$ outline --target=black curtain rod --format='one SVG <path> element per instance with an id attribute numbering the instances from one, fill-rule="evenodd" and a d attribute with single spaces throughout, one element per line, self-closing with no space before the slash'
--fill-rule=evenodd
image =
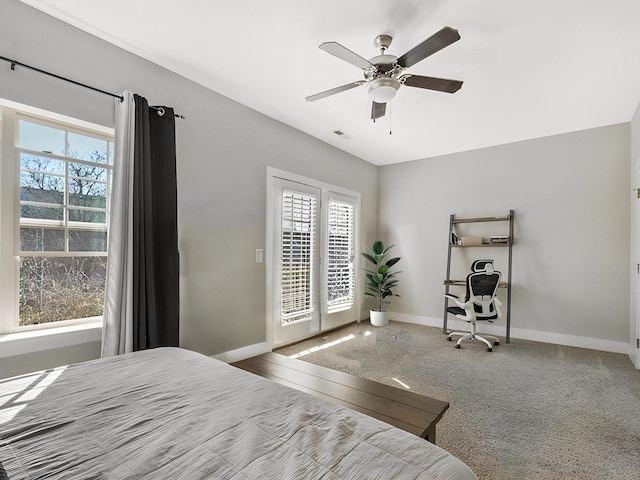
<path id="1" fill-rule="evenodd" d="M 0 60 L 10 63 L 12 72 L 15 69 L 16 65 L 50 76 L 73 84 L 79 86 L 119 99 L 120 99 L 121 103 L 124 99 L 123 95 L 116 94 L 96 88 L 56 74 L 25 64 L 16 60 L 10 59 L 0 55 Z M 185 119 L 182 115 L 175 114 L 175 118 Z"/>

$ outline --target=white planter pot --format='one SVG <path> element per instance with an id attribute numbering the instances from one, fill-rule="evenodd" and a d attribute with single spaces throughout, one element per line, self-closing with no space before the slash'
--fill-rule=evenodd
<path id="1" fill-rule="evenodd" d="M 386 311 L 376 311 L 370 310 L 370 321 L 373 326 L 378 326 L 380 327 L 388 325 L 389 319 L 389 313 Z"/>

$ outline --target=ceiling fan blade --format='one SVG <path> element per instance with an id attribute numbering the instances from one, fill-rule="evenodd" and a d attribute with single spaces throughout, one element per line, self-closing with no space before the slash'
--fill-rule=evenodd
<path id="1" fill-rule="evenodd" d="M 375 120 L 384 116 L 386 111 L 386 103 L 378 103 L 374 101 L 373 103 L 372 101 L 371 119 L 375 121 Z"/>
<path id="2" fill-rule="evenodd" d="M 404 80 L 404 85 L 420 88 L 439 91 L 449 93 L 454 93 L 460 89 L 463 83 L 463 81 L 415 75 L 409 74 L 401 76 L 401 80 Z"/>
<path id="3" fill-rule="evenodd" d="M 397 60 L 398 65 L 404 68 L 407 68 L 413 65 L 455 42 L 461 38 L 457 30 L 447 26 L 436 33 L 406 53 Z"/>
<path id="4" fill-rule="evenodd" d="M 311 102 L 348 90 L 359 86 L 367 82 L 363 80 L 358 81 L 347 84 L 324 91 L 304 98 L 306 101 Z"/>
<path id="5" fill-rule="evenodd" d="M 318 47 L 321 49 L 355 66 L 364 70 L 374 69 L 374 66 L 369 61 L 336 42 L 324 42 Z"/>

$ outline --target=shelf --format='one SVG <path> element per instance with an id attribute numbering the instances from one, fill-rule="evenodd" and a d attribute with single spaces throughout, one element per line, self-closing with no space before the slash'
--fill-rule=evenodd
<path id="1" fill-rule="evenodd" d="M 452 248 L 508 248 L 508 265 L 506 279 L 500 282 L 499 288 L 506 288 L 506 328 L 505 343 L 510 343 L 511 308 L 511 288 L 512 266 L 512 247 L 514 243 L 514 210 L 510 210 L 508 215 L 503 217 L 455 218 L 454 214 L 450 215 L 447 265 L 446 278 L 443 283 L 445 287 L 445 294 L 449 294 L 449 288 L 456 286 L 466 286 L 466 280 L 456 280 L 451 278 Z M 453 225 L 476 223 L 482 223 L 485 222 L 508 222 L 508 227 L 509 231 L 508 235 L 491 235 L 496 237 L 508 239 L 509 243 L 485 243 L 473 245 L 464 245 L 451 242 L 463 237 L 463 235 L 457 236 Z M 445 296 L 443 322 L 443 333 L 447 334 L 448 300 Z"/>
<path id="2" fill-rule="evenodd" d="M 512 220 L 510 215 L 505 217 L 489 217 L 469 218 L 453 219 L 451 222 L 452 224 L 467 223 L 495 222 L 502 221 L 508 221 Z"/>
<path id="3" fill-rule="evenodd" d="M 457 248 L 470 248 L 477 247 L 475 248 L 494 247 L 508 247 L 512 245 L 511 243 L 505 243 L 501 244 L 490 244 L 470 245 L 466 245 L 450 244 L 450 247 Z"/>
<path id="4" fill-rule="evenodd" d="M 442 285 L 461 286 L 466 286 L 466 280 L 455 280 L 451 279 L 449 280 L 445 280 Z M 508 282 L 506 281 L 501 281 L 498 286 L 500 288 L 507 288 L 508 286 Z"/>

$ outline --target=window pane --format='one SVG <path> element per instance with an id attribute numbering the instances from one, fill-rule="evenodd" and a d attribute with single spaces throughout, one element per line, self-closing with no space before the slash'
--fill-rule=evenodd
<path id="1" fill-rule="evenodd" d="M 72 132 L 69 132 L 68 137 L 68 157 L 75 158 L 102 163 L 106 163 L 107 159 L 107 140 L 97 138 Z"/>
<path id="2" fill-rule="evenodd" d="M 69 251 L 80 252 L 106 252 L 107 248 L 107 233 L 105 232 L 70 230 L 69 233 Z"/>
<path id="3" fill-rule="evenodd" d="M 313 266 L 316 253 L 315 237 L 316 219 L 316 197 L 284 190 L 282 204 L 282 231 L 281 274 L 282 302 L 281 309 L 282 325 L 309 319 L 312 312 L 314 303 L 313 294 Z"/>
<path id="4" fill-rule="evenodd" d="M 21 218 L 40 219 L 62 221 L 63 219 L 63 207 L 55 208 L 41 207 L 29 205 L 20 205 L 20 212 Z"/>
<path id="5" fill-rule="evenodd" d="M 65 171 L 65 162 L 61 160 L 58 160 L 47 157 L 24 153 L 20 153 L 20 159 L 21 169 L 25 169 L 36 170 L 41 172 L 54 173 L 64 175 Z"/>
<path id="6" fill-rule="evenodd" d="M 107 178 L 107 169 L 93 165 L 70 163 L 69 166 L 69 174 L 71 177 L 75 177 L 92 180 L 97 180 L 105 182 Z"/>
<path id="7" fill-rule="evenodd" d="M 27 251 L 37 252 L 64 251 L 65 233 L 63 229 L 41 228 L 20 227 L 20 251 Z"/>
<path id="8" fill-rule="evenodd" d="M 355 284 L 354 255 L 354 214 L 355 208 L 352 203 L 342 202 L 331 199 L 328 203 L 328 249 L 327 272 L 327 303 L 329 311 L 346 308 L 353 305 Z"/>
<path id="9" fill-rule="evenodd" d="M 31 201 L 43 203 L 59 204 L 63 204 L 64 178 L 60 176 L 51 175 L 42 173 L 28 172 L 22 172 L 20 175 L 20 199 L 23 201 Z"/>
<path id="10" fill-rule="evenodd" d="M 104 295 L 106 272 L 106 257 L 22 257 L 20 261 L 20 287 L 19 320 L 20 326 L 54 322 L 65 320 L 103 315 Z"/>
<path id="11" fill-rule="evenodd" d="M 65 131 L 54 127 L 42 125 L 25 120 L 19 120 L 19 134 L 20 136 L 19 145 L 23 148 L 60 155 L 65 155 Z"/>
<path id="12" fill-rule="evenodd" d="M 78 209 L 69 209 L 69 220 L 72 222 L 80 222 L 102 224 L 106 224 L 106 212 L 104 211 L 80 210 Z"/>
<path id="13" fill-rule="evenodd" d="M 69 183 L 69 204 L 71 205 L 98 208 L 106 208 L 106 183 L 95 182 L 81 179 L 70 178 Z"/>

